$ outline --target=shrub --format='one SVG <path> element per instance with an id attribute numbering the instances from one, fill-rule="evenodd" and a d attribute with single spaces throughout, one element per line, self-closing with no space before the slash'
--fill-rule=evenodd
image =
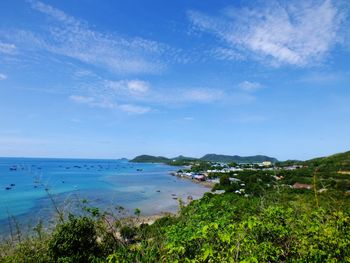
<path id="1" fill-rule="evenodd" d="M 57 262 L 73 262 L 77 263 L 82 262 L 91 262 L 93 258 L 98 256 L 100 253 L 99 249 L 94 221 L 89 218 L 85 217 L 75 217 L 70 215 L 67 222 L 64 223 L 57 226 L 55 230 L 49 243 L 49 252 L 53 260 Z"/>

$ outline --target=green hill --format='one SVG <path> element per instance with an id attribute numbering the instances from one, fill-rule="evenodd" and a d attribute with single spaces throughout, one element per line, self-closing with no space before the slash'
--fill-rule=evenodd
<path id="1" fill-rule="evenodd" d="M 329 176 L 337 174 L 340 175 L 350 175 L 350 151 L 347 151 L 347 152 L 335 154 L 330 156 L 317 158 L 309 160 L 303 163 L 311 168 L 317 168 L 319 173 L 325 176 Z"/>
<path id="2" fill-rule="evenodd" d="M 165 157 L 159 156 L 144 155 L 140 155 L 131 160 L 131 162 L 142 163 L 166 163 L 170 161 L 171 160 Z"/>
<path id="3" fill-rule="evenodd" d="M 241 163 L 260 163 L 264 161 L 269 161 L 273 163 L 277 162 L 277 159 L 275 158 L 262 155 L 249 156 L 245 157 L 234 155 L 232 156 L 228 155 L 208 154 L 199 159 L 205 161 L 217 162 L 230 163 L 230 162 Z"/>
<path id="4" fill-rule="evenodd" d="M 131 160 L 131 162 L 146 163 L 173 163 L 173 159 L 178 162 L 182 162 L 186 161 L 188 162 L 197 160 L 198 161 L 213 162 L 228 163 L 232 162 L 239 163 L 260 163 L 264 161 L 269 161 L 273 163 L 279 161 L 275 158 L 262 155 L 259 155 L 243 157 L 236 155 L 231 156 L 229 155 L 207 154 L 200 158 L 187 157 L 180 155 L 178 157 L 170 158 L 165 157 L 161 156 L 143 155 L 138 156 Z"/>
<path id="5" fill-rule="evenodd" d="M 303 167 L 292 171 L 290 170 L 278 170 L 277 173 L 278 175 L 283 177 L 283 183 L 292 185 L 296 182 L 303 183 L 314 184 L 314 175 L 316 175 L 316 180 L 319 188 L 333 188 L 344 191 L 349 190 L 350 186 L 350 151 L 346 152 L 340 153 L 325 157 L 316 158 L 305 161 L 290 161 L 285 163 L 290 165 L 297 164 Z M 283 163 L 277 164 L 281 167 L 284 167 Z"/>

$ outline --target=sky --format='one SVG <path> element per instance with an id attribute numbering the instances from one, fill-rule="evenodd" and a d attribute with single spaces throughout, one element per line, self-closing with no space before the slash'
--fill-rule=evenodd
<path id="1" fill-rule="evenodd" d="M 198 157 L 210 153 L 246 156 L 260 154 L 276 157 L 280 160 L 293 159 L 306 159 L 350 150 L 350 2 L 339 0 L 254 1 L 224 0 L 209 1 L 187 0 L 170 1 L 158 0 L 129 1 L 111 0 L 55 0 L 1 0 L 0 5 L 0 156 L 33 157 L 116 158 L 148 154 L 172 157 L 179 155 Z"/>

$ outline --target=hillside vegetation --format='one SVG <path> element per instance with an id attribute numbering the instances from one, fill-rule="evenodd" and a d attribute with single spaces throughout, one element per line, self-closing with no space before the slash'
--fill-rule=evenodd
<path id="1" fill-rule="evenodd" d="M 146 162 L 153 163 L 164 163 L 172 165 L 177 163 L 184 162 L 188 162 L 195 161 L 199 162 L 203 161 L 207 162 L 230 163 L 234 162 L 237 163 L 260 163 L 265 161 L 269 161 L 273 163 L 279 161 L 275 158 L 262 155 L 250 156 L 244 157 L 236 155 L 231 156 L 229 155 L 207 154 L 200 158 L 196 158 L 181 156 L 176 157 L 172 158 L 168 158 L 161 156 L 142 155 L 138 156 L 131 160 L 131 162 L 148 163 Z"/>
<path id="2" fill-rule="evenodd" d="M 258 155 L 252 156 L 243 157 L 236 155 L 232 156 L 228 155 L 208 154 L 204 156 L 199 159 L 205 161 L 218 162 L 229 163 L 233 162 L 238 163 L 260 163 L 265 161 L 269 161 L 273 163 L 277 162 L 277 159 L 275 158 L 262 155 Z"/>

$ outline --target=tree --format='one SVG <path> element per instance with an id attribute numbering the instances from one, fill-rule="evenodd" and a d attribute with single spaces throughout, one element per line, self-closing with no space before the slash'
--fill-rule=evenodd
<path id="1" fill-rule="evenodd" d="M 228 175 L 224 174 L 226 175 L 222 175 L 220 178 L 220 185 L 223 186 L 229 186 L 231 183 Z"/>
<path id="2" fill-rule="evenodd" d="M 49 251 L 52 258 L 55 262 L 78 262 L 76 263 L 85 262 L 90 262 L 92 258 L 99 255 L 99 248 L 97 242 L 97 237 L 96 230 L 94 222 L 90 218 L 84 217 L 75 217 L 72 215 L 70 215 L 68 221 L 60 225 L 58 225 L 49 243 Z"/>

